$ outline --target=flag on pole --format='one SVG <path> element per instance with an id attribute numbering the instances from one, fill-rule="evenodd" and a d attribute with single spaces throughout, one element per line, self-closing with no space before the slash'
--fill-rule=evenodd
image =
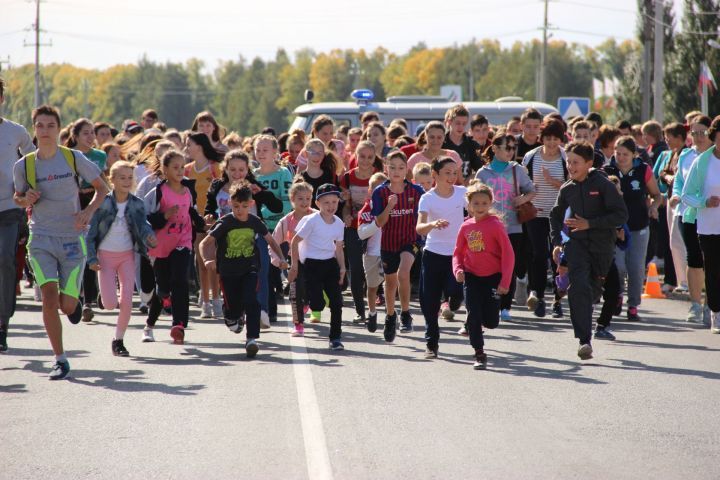
<path id="1" fill-rule="evenodd" d="M 707 86 L 708 88 L 713 90 L 717 90 L 717 85 L 713 75 L 706 61 L 701 62 L 701 66 L 698 85 L 698 90 L 701 96 L 702 94 L 703 86 Z"/>

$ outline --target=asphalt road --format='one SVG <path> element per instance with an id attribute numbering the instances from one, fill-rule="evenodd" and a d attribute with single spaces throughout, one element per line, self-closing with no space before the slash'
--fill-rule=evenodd
<path id="1" fill-rule="evenodd" d="M 327 349 L 327 310 L 320 325 L 307 325 L 304 339 L 290 339 L 287 308 L 283 305 L 279 323 L 262 335 L 257 359 L 246 360 L 241 336 L 228 332 L 221 320 L 193 320 L 183 347 L 170 344 L 168 316 L 160 317 L 154 343 L 140 343 L 143 316 L 134 315 L 125 342 L 132 357 L 114 358 L 110 351 L 115 315 L 102 311 L 91 324 L 64 325 L 65 342 L 72 368 L 70 379 L 51 383 L 47 378 L 52 359 L 38 307 L 26 290 L 12 324 L 8 353 L 0 355 L 1 443 L 0 479 L 322 479 L 718 479 L 720 474 L 720 337 L 683 320 L 689 304 L 678 300 L 648 300 L 642 306 L 643 323 L 615 322 L 616 342 L 595 341 L 595 359 L 580 363 L 569 320 L 535 319 L 524 309 L 487 336 L 488 371 L 474 371 L 469 341 L 456 333 L 460 323 L 441 321 L 440 359 L 426 361 L 419 309 L 415 313 L 416 330 L 386 345 L 380 329 L 374 334 L 350 325 L 352 310 L 345 308 L 344 353 Z"/>

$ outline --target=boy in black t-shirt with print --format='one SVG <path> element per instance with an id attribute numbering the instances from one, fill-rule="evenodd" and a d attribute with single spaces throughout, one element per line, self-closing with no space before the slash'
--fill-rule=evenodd
<path id="1" fill-rule="evenodd" d="M 262 236 L 273 250 L 280 258 L 284 258 L 283 253 L 263 222 L 256 216 L 249 213 L 250 209 L 254 203 L 251 187 L 247 181 L 232 186 L 229 192 L 232 208 L 232 212 L 221 217 L 200 244 L 200 253 L 208 270 L 219 272 L 226 306 L 226 324 L 234 333 L 241 333 L 243 326 L 243 312 L 246 318 L 247 330 L 246 354 L 250 358 L 254 357 L 258 350 L 257 339 L 260 333 L 260 309 L 256 292 L 259 268 L 259 252 L 255 243 L 256 236 Z M 280 269 L 288 269 L 288 264 L 283 261 L 280 265 Z"/>

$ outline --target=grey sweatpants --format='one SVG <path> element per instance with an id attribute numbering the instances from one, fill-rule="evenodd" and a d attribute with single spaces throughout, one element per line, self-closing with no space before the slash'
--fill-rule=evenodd
<path id="1" fill-rule="evenodd" d="M 600 299 L 605 278 L 612 264 L 614 256 L 614 245 L 610 246 L 607 252 L 590 251 L 584 242 L 571 240 L 565 245 L 564 252 L 568 267 L 568 272 L 570 284 L 568 291 L 568 298 L 571 320 L 576 338 L 580 340 L 580 344 L 589 343 L 592 335 L 592 322 L 593 304 Z"/>

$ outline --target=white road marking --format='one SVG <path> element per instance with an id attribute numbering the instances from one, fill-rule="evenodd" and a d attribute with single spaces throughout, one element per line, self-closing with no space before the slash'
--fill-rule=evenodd
<path id="1" fill-rule="evenodd" d="M 291 337 L 290 345 L 298 397 L 299 409 L 304 443 L 308 474 L 308 478 L 312 480 L 332 480 L 333 476 L 322 419 L 317 399 L 306 343 L 304 337 Z M 284 322 L 288 327 L 288 332 L 292 325 L 292 321 Z M 283 306 L 289 310 L 289 305 Z"/>

